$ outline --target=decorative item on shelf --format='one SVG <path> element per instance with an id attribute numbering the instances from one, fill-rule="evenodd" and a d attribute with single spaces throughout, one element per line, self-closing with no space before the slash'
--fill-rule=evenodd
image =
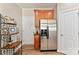
<path id="1" fill-rule="evenodd" d="M 13 41 L 11 38 L 11 35 L 9 35 L 9 40 L 8 41 L 9 43 Z"/>
<path id="2" fill-rule="evenodd" d="M 10 23 L 11 17 L 7 16 L 3 17 L 6 19 L 5 22 L 6 23 Z"/>
<path id="3" fill-rule="evenodd" d="M 10 25 L 9 29 L 10 35 L 12 33 L 16 33 L 16 26 Z"/>
<path id="4" fill-rule="evenodd" d="M 11 18 L 10 23 L 14 23 L 14 19 L 12 19 Z"/>
<path id="5" fill-rule="evenodd" d="M 13 20 L 15 19 L 8 16 L 5 16 L 4 19 L 5 19 L 4 23 L 7 24 L 17 25 L 15 24 L 17 23 Z"/>
<path id="6" fill-rule="evenodd" d="M 8 34 L 7 31 L 7 29 L 5 27 L 2 31 L 1 29 L 1 34 L 3 35 Z"/>

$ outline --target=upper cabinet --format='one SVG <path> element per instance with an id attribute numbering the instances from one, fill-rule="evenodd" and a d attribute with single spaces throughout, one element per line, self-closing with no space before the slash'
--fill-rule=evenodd
<path id="1" fill-rule="evenodd" d="M 38 27 L 39 29 L 40 19 L 48 19 L 46 20 L 54 19 L 54 10 L 34 10 L 35 14 L 35 27 Z"/>

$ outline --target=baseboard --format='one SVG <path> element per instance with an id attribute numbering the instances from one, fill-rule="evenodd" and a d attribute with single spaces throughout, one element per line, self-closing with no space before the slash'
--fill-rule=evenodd
<path id="1" fill-rule="evenodd" d="M 33 44 L 21 44 L 24 45 L 35 45 Z"/>
<path id="2" fill-rule="evenodd" d="M 56 49 L 54 50 L 40 50 L 40 52 L 52 51 L 58 51 Z"/>
<path id="3" fill-rule="evenodd" d="M 65 56 L 67 54 L 64 54 L 65 53 L 61 50 L 57 49 L 58 54 L 59 53 L 63 53 Z"/>

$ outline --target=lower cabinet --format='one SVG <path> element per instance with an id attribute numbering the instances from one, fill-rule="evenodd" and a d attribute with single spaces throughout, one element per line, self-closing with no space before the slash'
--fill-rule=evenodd
<path id="1" fill-rule="evenodd" d="M 39 35 L 34 35 L 34 47 L 35 49 L 39 49 Z"/>

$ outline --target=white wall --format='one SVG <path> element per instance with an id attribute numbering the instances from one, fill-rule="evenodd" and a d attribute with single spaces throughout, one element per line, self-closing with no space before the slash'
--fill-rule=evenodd
<path id="1" fill-rule="evenodd" d="M 22 22 L 21 24 L 22 20 L 22 11 L 20 7 L 13 3 L 0 3 L 0 13 L 4 16 L 9 16 L 13 18 L 14 18 L 14 19 L 17 23 L 17 27 L 19 27 L 19 31 L 21 32 L 19 37 L 22 39 L 21 37 L 22 35 L 21 36 L 22 32 L 22 29 L 21 31 L 22 27 Z"/>
<path id="2" fill-rule="evenodd" d="M 22 20 L 23 30 L 22 28 L 23 34 L 23 39 L 22 37 L 23 41 L 23 44 L 34 44 L 34 36 L 33 32 L 35 24 L 34 22 L 35 20 L 34 10 L 55 10 L 55 17 L 54 17 L 56 20 L 56 8 L 52 9 L 54 8 L 23 8 L 22 11 Z M 28 27 L 29 29 L 30 30 L 27 29 Z"/>

